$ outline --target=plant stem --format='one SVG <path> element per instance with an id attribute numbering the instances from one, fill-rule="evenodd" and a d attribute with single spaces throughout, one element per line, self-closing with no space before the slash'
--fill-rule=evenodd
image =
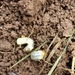
<path id="1" fill-rule="evenodd" d="M 68 40 L 67 43 L 67 44 L 64 49 L 64 50 L 58 58 L 51 69 L 47 75 L 51 75 L 54 70 L 56 67 L 58 63 L 62 57 L 66 50 L 70 41 L 71 41 L 71 39 L 75 31 L 75 29 L 74 29 L 71 34 L 71 35 Z"/>

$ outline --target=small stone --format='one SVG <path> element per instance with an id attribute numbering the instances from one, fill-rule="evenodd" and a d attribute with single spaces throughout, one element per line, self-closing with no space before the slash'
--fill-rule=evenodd
<path id="1" fill-rule="evenodd" d="M 3 50 L 1 51 L 6 50 L 8 51 L 12 49 L 12 46 L 10 42 L 6 40 L 0 40 L 0 50 Z"/>
<path id="2" fill-rule="evenodd" d="M 12 30 L 11 35 L 13 38 L 17 38 L 17 35 L 15 31 L 13 31 Z"/>
<path id="3" fill-rule="evenodd" d="M 2 16 L 0 16 L 0 22 L 3 22 L 4 20 Z"/>

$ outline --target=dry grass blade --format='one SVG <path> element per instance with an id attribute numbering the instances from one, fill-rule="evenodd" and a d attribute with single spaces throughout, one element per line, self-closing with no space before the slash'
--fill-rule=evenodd
<path id="1" fill-rule="evenodd" d="M 47 49 L 46 55 L 49 51 L 50 46 L 51 47 L 53 43 L 56 39 L 59 33 L 59 31 L 55 37 L 54 37 L 53 41 L 52 41 Z"/>
<path id="2" fill-rule="evenodd" d="M 75 57 L 73 57 L 72 62 L 72 70 L 71 75 L 75 74 L 74 73 L 74 69 L 75 63 Z"/>
<path id="3" fill-rule="evenodd" d="M 59 41 L 52 50 L 49 55 L 47 59 L 48 63 L 52 57 L 57 49 L 60 45 L 65 39 L 63 39 Z"/>
<path id="4" fill-rule="evenodd" d="M 75 47 L 74 45 L 74 50 L 72 54 L 73 54 L 72 62 L 71 71 L 72 69 L 71 75 L 75 75 L 75 70 L 74 72 L 75 66 Z"/>
<path id="5" fill-rule="evenodd" d="M 52 42 L 50 44 L 47 49 L 46 56 L 49 51 L 49 49 L 53 43 L 56 39 L 58 35 L 58 32 L 57 34 L 54 38 Z M 41 74 L 44 69 L 46 65 L 46 63 L 45 63 L 38 74 L 39 75 Z M 44 59 L 44 61 L 46 57 L 45 55 Z"/>
<path id="6" fill-rule="evenodd" d="M 70 41 L 71 41 L 71 39 L 75 31 L 75 28 L 72 32 L 72 33 L 67 42 L 67 44 L 64 49 L 64 50 L 58 58 L 49 72 L 48 75 L 51 75 L 56 67 L 58 63 L 62 57 L 66 50 Z"/>
<path id="7" fill-rule="evenodd" d="M 46 41 L 43 43 L 38 47 L 30 53 L 28 54 L 17 62 L 12 66 L 9 68 L 12 68 L 24 60 L 31 55 L 32 52 L 37 50 L 41 48 L 43 45 L 47 43 L 47 41 Z"/>
<path id="8" fill-rule="evenodd" d="M 56 49 L 60 46 L 61 42 L 63 42 L 64 39 L 63 39 L 59 42 L 58 42 L 50 53 L 46 61 L 49 62 L 51 58 L 54 54 Z M 39 75 L 40 75 L 46 66 L 48 64 L 45 63 L 39 73 Z"/>
<path id="9" fill-rule="evenodd" d="M 71 73 L 73 72 L 71 71 L 75 71 L 75 70 L 68 69 L 66 68 L 61 67 L 60 69 L 62 69 L 70 72 Z M 75 74 L 74 73 L 74 75 L 75 75 Z"/>
<path id="10" fill-rule="evenodd" d="M 54 55 L 55 51 L 56 49 L 57 51 L 57 49 L 60 45 L 65 39 L 62 39 L 61 41 L 57 43 L 50 53 L 46 61 L 49 62 L 53 55 Z M 39 74 L 43 71 L 47 64 L 45 63 L 42 68 Z"/>

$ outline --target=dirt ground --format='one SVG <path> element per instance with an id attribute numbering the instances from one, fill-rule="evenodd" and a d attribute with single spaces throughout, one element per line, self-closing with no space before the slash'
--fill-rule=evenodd
<path id="1" fill-rule="evenodd" d="M 35 43 L 35 48 L 37 47 L 46 40 L 48 40 L 48 43 L 44 45 L 41 49 L 46 50 L 47 50 L 48 47 L 50 42 L 51 42 L 57 33 L 59 32 L 59 34 L 56 41 L 55 41 L 50 49 L 50 51 L 54 48 L 55 44 L 61 40 L 61 39 L 65 38 L 65 40 L 59 47 L 56 51 L 53 57 L 51 58 L 50 63 L 53 64 L 59 56 L 63 50 L 64 46 L 66 45 L 67 39 L 70 35 L 72 31 L 75 27 L 75 0 L 0 0 L 0 75 L 16 75 L 37 75 L 41 69 L 41 68 L 45 62 L 41 60 L 41 62 L 32 61 L 30 57 L 29 57 L 25 60 L 20 63 L 11 69 L 9 68 L 28 53 L 26 53 L 22 50 L 24 49 L 19 48 L 19 47 L 16 43 L 17 38 L 21 37 L 23 35 L 27 36 L 25 37 L 29 37 L 33 39 L 34 39 Z M 52 75 L 71 75 L 71 73 L 67 70 L 65 69 L 71 69 L 72 58 L 73 56 L 72 54 L 74 49 L 73 48 L 74 44 L 75 46 L 75 38 L 74 35 L 68 47 L 66 52 L 57 66 L 55 70 L 54 70 Z M 47 75 L 52 66 L 48 64 L 47 65 L 41 74 L 42 75 Z M 16 74 L 12 74 L 12 72 L 14 73 Z"/>

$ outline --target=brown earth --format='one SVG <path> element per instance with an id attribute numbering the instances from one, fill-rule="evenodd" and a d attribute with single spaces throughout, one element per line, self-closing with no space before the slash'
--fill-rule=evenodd
<path id="1" fill-rule="evenodd" d="M 46 50 L 49 44 L 53 39 L 58 32 L 59 32 L 58 38 L 57 39 L 59 40 L 56 40 L 50 49 L 51 51 L 53 47 L 54 47 L 56 43 L 60 41 L 61 39 L 66 38 L 65 40 L 56 51 L 53 57 L 51 58 L 50 63 L 53 64 L 56 60 L 60 54 L 63 50 L 64 46 L 66 45 L 67 39 L 70 35 L 72 31 L 75 27 L 75 1 L 73 0 L 0 0 L 0 75 L 33 75 L 37 75 L 41 68 L 45 62 L 41 61 L 41 64 L 40 62 L 32 61 L 29 56 L 26 60 L 25 60 L 20 63 L 16 66 L 14 68 L 10 69 L 8 68 L 10 67 L 19 60 L 27 54 L 22 49 L 18 48 L 17 44 L 16 43 L 17 38 L 22 37 L 20 36 L 25 35 L 27 37 L 31 37 L 35 42 L 35 48 L 45 41 L 46 40 L 48 40 L 48 42 L 42 49 Z M 74 35 L 68 47 L 67 51 L 64 55 L 59 63 L 53 73 L 53 75 L 71 75 L 71 74 L 68 70 L 64 70 L 67 69 L 71 69 L 72 57 L 73 56 L 72 53 L 73 53 L 72 51 L 74 50 L 73 47 L 75 44 L 75 38 Z M 42 75 L 47 75 L 52 66 L 48 65 L 47 65 L 41 74 Z M 65 69 L 61 69 L 64 68 L 66 68 Z"/>

